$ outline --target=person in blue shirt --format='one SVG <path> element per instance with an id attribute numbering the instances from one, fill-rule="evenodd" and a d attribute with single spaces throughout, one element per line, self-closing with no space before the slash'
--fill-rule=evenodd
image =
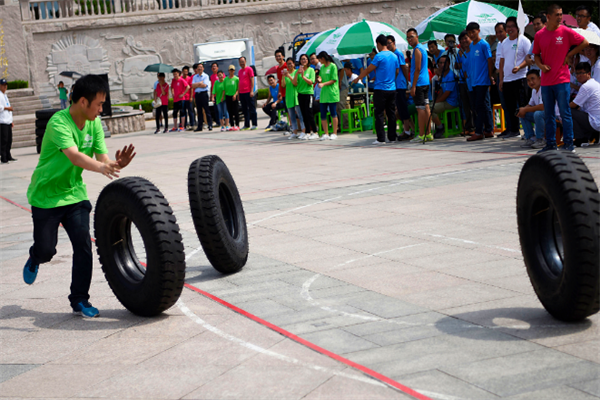
<path id="1" fill-rule="evenodd" d="M 274 75 L 269 75 L 267 78 L 269 86 L 269 91 L 267 100 L 265 104 L 262 109 L 270 118 L 269 124 L 265 130 L 266 131 L 273 129 L 278 121 L 278 111 L 286 109 L 284 102 L 279 94 L 279 85 Z"/>
<path id="2" fill-rule="evenodd" d="M 495 82 L 493 77 L 494 63 L 490 46 L 486 41 L 481 39 L 479 35 L 480 31 L 479 23 L 471 22 L 466 26 L 467 34 L 472 41 L 467 56 L 467 76 L 472 88 L 471 102 L 474 106 L 475 118 L 475 134 L 466 139 L 472 141 L 481 140 L 485 137 L 494 137 L 492 122 L 492 112 L 489 89 Z"/>
<path id="3" fill-rule="evenodd" d="M 409 70 L 406 64 L 404 54 L 396 48 L 395 37 L 392 35 L 387 35 L 387 48 L 397 56 L 400 66 L 400 70 L 396 78 L 396 106 L 399 117 L 403 124 L 404 131 L 402 135 L 398 136 L 398 140 L 407 140 L 411 139 L 410 122 L 410 116 L 408 110 L 406 91 L 408 86 L 409 78 Z"/>
<path id="4" fill-rule="evenodd" d="M 458 80 L 454 74 L 450 69 L 449 59 L 447 55 L 442 55 L 438 61 L 437 75 L 440 88 L 432 112 L 432 120 L 436 126 L 435 138 L 444 133 L 444 127 L 439 118 L 439 114 L 449 110 L 456 109 L 459 105 Z"/>
<path id="5" fill-rule="evenodd" d="M 356 84 L 368 74 L 376 69 L 376 74 L 373 99 L 377 140 L 372 144 L 385 144 L 384 113 L 387 114 L 388 122 L 388 141 L 395 142 L 397 138 L 396 129 L 396 106 L 395 102 L 396 88 L 396 78 L 399 72 L 400 65 L 397 56 L 387 49 L 387 37 L 381 33 L 376 39 L 377 48 L 379 52 L 374 58 L 370 66 L 359 75 L 354 81 Z"/>
<path id="6" fill-rule="evenodd" d="M 431 40 L 427 42 L 428 51 L 431 55 L 433 57 L 434 65 L 435 66 L 437 66 L 438 60 L 439 60 L 441 56 L 445 54 L 445 52 L 440 50 L 438 46 L 437 41 L 433 40 Z"/>
<path id="7" fill-rule="evenodd" d="M 433 136 L 430 132 L 429 122 L 430 112 L 428 95 L 429 89 L 429 79 L 427 50 L 425 46 L 419 43 L 417 31 L 413 28 L 409 28 L 406 35 L 409 45 L 413 47 L 413 54 L 411 62 L 410 75 L 411 82 L 410 93 L 413 98 L 417 110 L 420 134 L 414 137 L 413 142 L 433 141 Z"/>

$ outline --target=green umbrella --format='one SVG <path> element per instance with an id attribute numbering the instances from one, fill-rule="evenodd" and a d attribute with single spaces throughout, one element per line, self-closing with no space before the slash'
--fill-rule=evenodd
<path id="1" fill-rule="evenodd" d="M 395 36 L 396 46 L 400 51 L 404 51 L 408 48 L 408 44 L 406 40 L 406 35 L 397 28 L 389 24 L 381 22 L 362 20 L 363 21 L 348 24 L 335 30 L 317 47 L 316 52 L 326 51 L 329 54 L 343 59 L 358 58 L 370 53 L 376 46 L 375 41 L 380 34 Z"/>
<path id="2" fill-rule="evenodd" d="M 305 43 L 301 49 L 297 53 L 296 61 L 299 61 L 300 56 L 303 54 L 309 55 L 316 52 L 318 46 L 336 29 L 332 29 L 318 33 Z"/>
<path id="3" fill-rule="evenodd" d="M 144 71 L 148 72 L 167 73 L 171 73 L 171 72 L 174 68 L 173 66 L 166 64 L 159 63 L 155 64 L 152 64 L 147 66 L 144 70 Z"/>
<path id="4" fill-rule="evenodd" d="M 477 22 L 480 26 L 480 33 L 482 37 L 489 35 L 495 35 L 495 25 L 499 22 L 505 22 L 508 17 L 512 16 L 517 17 L 518 13 L 517 10 L 498 5 L 469 0 L 465 2 L 453 5 L 439 10 L 421 22 L 416 27 L 420 42 L 438 39 L 443 39 L 445 34 L 449 33 L 459 35 L 466 27 L 469 22 Z"/>

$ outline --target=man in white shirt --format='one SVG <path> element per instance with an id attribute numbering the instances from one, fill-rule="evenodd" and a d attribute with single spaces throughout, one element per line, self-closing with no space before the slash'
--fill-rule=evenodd
<path id="1" fill-rule="evenodd" d="M 578 82 L 582 84 L 576 97 L 570 104 L 572 115 L 574 128 L 574 132 L 576 143 L 587 143 L 591 139 L 599 140 L 600 126 L 600 83 L 591 78 L 591 69 L 588 63 L 580 62 L 576 67 L 576 74 Z"/>
<path id="2" fill-rule="evenodd" d="M 10 161 L 18 161 L 12 157 L 11 152 L 12 141 L 13 115 L 12 117 L 13 108 L 10 104 L 10 102 L 6 94 L 7 86 L 7 81 L 4 79 L 0 79 L 0 154 L 0 160 L 1 164 L 6 164 Z"/>
<path id="3" fill-rule="evenodd" d="M 204 65 L 200 63 L 193 65 L 193 68 L 196 73 L 193 77 L 192 82 L 192 90 L 194 90 L 194 95 L 197 111 L 197 120 L 198 124 L 196 129 L 193 131 L 197 132 L 202 131 L 203 127 L 203 109 L 206 116 L 206 121 L 209 131 L 212 131 L 212 115 L 209 106 L 209 101 L 211 90 L 211 83 L 210 78 L 204 71 Z"/>
<path id="4" fill-rule="evenodd" d="M 526 104 L 525 95 L 526 76 L 527 72 L 525 67 L 520 66 L 525 60 L 530 49 L 531 43 L 527 38 L 520 34 L 517 22 L 516 17 L 509 17 L 506 22 L 506 26 L 508 37 L 499 46 L 500 59 L 499 74 L 499 91 L 503 93 L 504 101 L 504 110 L 506 117 L 510 122 L 508 125 L 510 131 L 504 138 L 516 137 L 520 136 L 519 129 L 519 118 L 515 115 L 515 111 L 522 106 Z"/>
<path id="5" fill-rule="evenodd" d="M 496 82 L 499 82 L 500 61 L 502 53 L 501 48 L 501 44 L 505 41 L 507 37 L 506 28 L 506 22 L 498 22 L 495 26 L 495 30 L 497 41 L 495 50 L 492 48 L 493 51 L 495 51 L 495 61 L 494 65 L 495 69 L 495 76 Z M 512 131 L 510 124 L 511 124 L 511 120 L 507 111 L 504 96 L 502 92 L 498 91 L 499 96 L 501 105 L 504 111 L 504 124 L 506 129 L 498 135 L 498 138 L 506 138 Z"/>
<path id="6" fill-rule="evenodd" d="M 533 148 L 540 149 L 545 147 L 545 114 L 541 91 L 540 69 L 535 70 L 533 69 L 527 73 L 527 82 L 532 91 L 531 99 L 527 105 L 518 109 L 517 116 L 522 124 L 525 138 L 525 142 L 520 146 L 524 148 Z M 532 126 L 535 123 L 535 133 Z"/>
<path id="7" fill-rule="evenodd" d="M 590 31 L 594 33 L 600 37 L 600 31 L 596 25 L 592 21 L 591 23 L 592 12 L 590 7 L 586 5 L 582 5 L 576 8 L 576 18 L 578 26 L 581 29 Z"/>

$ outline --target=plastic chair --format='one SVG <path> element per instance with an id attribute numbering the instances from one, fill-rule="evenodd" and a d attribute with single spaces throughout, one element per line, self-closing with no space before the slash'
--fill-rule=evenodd
<path id="1" fill-rule="evenodd" d="M 501 105 L 502 104 L 494 104 L 492 108 L 493 115 L 494 121 L 494 132 L 503 132 L 505 129 L 504 115 L 504 111 Z M 499 113 L 500 120 L 500 124 L 495 123 L 496 113 L 497 110 Z"/>
<path id="2" fill-rule="evenodd" d="M 325 133 L 322 127 L 322 121 L 320 112 L 314 116 L 318 129 L 318 133 L 320 137 L 321 136 Z M 328 124 L 330 133 L 332 133 L 333 129 L 332 124 L 332 120 L 330 112 L 328 112 L 327 115 Z"/>
<path id="3" fill-rule="evenodd" d="M 460 113 L 460 108 L 456 106 L 456 108 L 449 110 L 444 111 L 440 116 L 440 120 L 443 121 L 444 127 L 444 138 L 460 135 L 462 131 L 462 119 Z"/>
<path id="4" fill-rule="evenodd" d="M 358 131 L 363 131 L 359 108 L 355 108 L 351 109 L 341 109 L 341 117 L 340 121 L 341 129 L 341 133 L 352 133 Z M 348 119 L 348 128 L 343 128 L 343 123 L 344 115 L 346 115 Z"/>

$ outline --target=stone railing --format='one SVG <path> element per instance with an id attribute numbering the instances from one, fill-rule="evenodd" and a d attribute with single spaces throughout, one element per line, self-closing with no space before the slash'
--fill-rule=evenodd
<path id="1" fill-rule="evenodd" d="M 269 3 L 280 3 L 298 0 L 68 0 L 48 1 L 20 0 L 21 16 L 23 21 L 38 21 L 49 22 L 54 19 L 79 18 L 94 18 L 100 16 L 110 16 L 127 15 L 151 12 L 168 12 L 190 10 L 237 7 L 244 7 L 252 4 Z"/>

